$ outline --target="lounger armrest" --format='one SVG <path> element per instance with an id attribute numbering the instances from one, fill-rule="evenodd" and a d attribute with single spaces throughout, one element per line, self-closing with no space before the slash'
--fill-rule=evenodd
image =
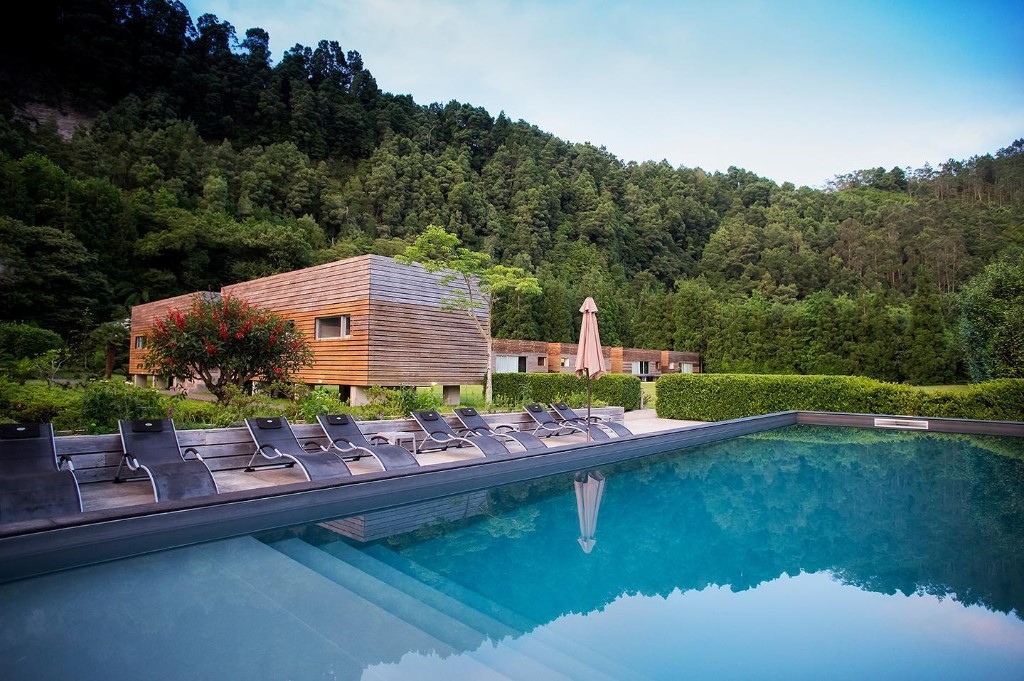
<path id="1" fill-rule="evenodd" d="M 499 431 L 502 429 L 506 429 L 509 431 L 516 431 L 519 429 L 513 424 L 502 423 L 498 424 L 489 424 L 492 429 Z"/>
<path id="2" fill-rule="evenodd" d="M 376 445 L 387 444 L 394 444 L 390 439 L 385 436 L 378 434 L 375 434 L 367 436 L 368 441 L 372 444 Z"/>
<path id="3" fill-rule="evenodd" d="M 66 469 L 70 471 L 74 472 L 75 468 L 72 460 L 70 456 L 66 454 L 60 456 L 58 462 L 58 468 L 63 469 L 66 464 Z"/>
<path id="4" fill-rule="evenodd" d="M 285 455 L 274 446 L 270 444 L 265 444 L 257 447 L 257 452 L 261 453 L 265 456 L 270 459 L 274 459 Z M 271 450 L 271 453 L 266 452 L 267 449 Z"/>
<path id="5" fill-rule="evenodd" d="M 312 440 L 307 440 L 299 445 L 306 451 L 314 451 L 318 449 L 321 451 L 326 451 L 327 448 L 320 444 Z"/>
<path id="6" fill-rule="evenodd" d="M 439 431 L 435 431 L 427 434 L 424 440 L 424 443 L 431 442 L 447 446 L 455 442 L 461 442 L 466 440 L 466 438 L 458 437 L 453 437 L 451 434 Z"/>
<path id="7" fill-rule="evenodd" d="M 343 452 L 349 452 L 358 448 L 355 445 L 346 439 L 342 437 L 332 440 L 331 444 L 332 448 L 336 449 Z"/>
<path id="8" fill-rule="evenodd" d="M 129 452 L 125 452 L 123 455 L 123 462 L 131 471 L 135 471 L 141 468 L 141 465 L 135 457 Z"/>
<path id="9" fill-rule="evenodd" d="M 193 447 L 188 447 L 182 451 L 181 456 L 182 460 L 187 462 L 187 455 L 190 453 L 194 455 L 196 459 L 205 463 L 204 459 L 197 449 Z"/>

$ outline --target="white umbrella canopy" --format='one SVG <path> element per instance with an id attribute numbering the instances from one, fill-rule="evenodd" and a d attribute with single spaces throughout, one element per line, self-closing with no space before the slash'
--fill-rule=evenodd
<path id="1" fill-rule="evenodd" d="M 587 422 L 590 423 L 591 411 L 591 380 L 598 378 L 604 373 L 603 356 L 597 318 L 598 309 L 592 297 L 587 296 L 580 310 L 583 314 L 580 337 L 576 359 L 575 373 L 582 378 L 585 374 L 587 378 Z M 589 427 L 587 433 L 588 443 L 591 438 Z"/>
<path id="2" fill-rule="evenodd" d="M 605 478 L 599 471 L 580 471 L 574 477 L 574 482 L 580 531 L 579 543 L 584 552 L 588 554 L 592 551 L 596 543 L 595 536 L 599 509 L 605 485 Z"/>

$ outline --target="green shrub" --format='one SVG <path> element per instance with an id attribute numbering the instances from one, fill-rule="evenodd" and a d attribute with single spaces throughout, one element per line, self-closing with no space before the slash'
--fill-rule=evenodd
<path id="1" fill-rule="evenodd" d="M 320 387 L 316 387 L 300 399 L 298 405 L 298 414 L 305 422 L 315 423 L 317 415 L 324 414 L 331 414 L 346 413 L 351 410 L 346 401 L 342 400 L 337 389 L 331 389 Z"/>
<path id="2" fill-rule="evenodd" d="M 189 429 L 222 428 L 242 425 L 238 410 L 217 403 L 192 399 L 172 398 L 167 410 L 168 416 L 174 420 L 175 427 L 179 429 Z"/>
<path id="3" fill-rule="evenodd" d="M 60 335 L 54 332 L 25 324 L 11 323 L 0 323 L 0 353 L 13 358 L 30 358 L 39 356 L 51 350 L 57 350 L 64 347 L 64 342 Z"/>
<path id="4" fill-rule="evenodd" d="M 153 389 L 137 387 L 124 382 L 114 381 L 94 381 L 86 387 L 82 400 L 82 409 L 87 431 L 91 433 L 108 433 L 117 432 L 117 421 L 123 419 L 165 418 L 170 405 L 167 399 Z"/>
<path id="5" fill-rule="evenodd" d="M 51 422 L 56 430 L 62 431 L 73 430 L 84 430 L 86 425 L 82 410 L 83 391 L 76 389 L 53 385 L 44 385 L 34 384 L 18 385 L 0 377 L 0 420 L 11 422 Z"/>
<path id="6" fill-rule="evenodd" d="M 673 374 L 659 378 L 656 387 L 656 404 L 659 417 L 703 421 L 716 421 L 791 410 L 819 411 L 965 418 L 995 420 L 1024 420 L 1024 380 L 1008 379 L 979 384 L 961 392 L 933 393 L 903 385 L 882 382 L 862 377 L 835 376 L 707 374 Z"/>
<path id="7" fill-rule="evenodd" d="M 378 419 L 398 417 L 407 417 L 412 411 L 423 410 L 435 410 L 440 408 L 442 404 L 442 397 L 430 391 L 418 391 L 413 387 L 407 387 L 389 388 L 377 386 L 370 386 L 366 391 L 369 404 L 345 409 L 364 419 Z"/>
<path id="8" fill-rule="evenodd" d="M 543 404 L 559 401 L 564 401 L 574 407 L 586 405 L 587 380 L 570 373 L 495 373 L 493 386 L 495 403 L 517 408 L 526 403 L 535 402 Z M 621 406 L 627 410 L 640 409 L 641 381 L 635 376 L 616 374 L 606 374 L 591 383 L 592 404 Z"/>

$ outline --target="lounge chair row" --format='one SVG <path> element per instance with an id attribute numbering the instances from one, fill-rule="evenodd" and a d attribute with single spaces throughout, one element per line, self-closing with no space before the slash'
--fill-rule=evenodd
<path id="1" fill-rule="evenodd" d="M 80 488 L 69 457 L 58 457 L 51 424 L 7 424 L 0 427 L 0 523 L 54 517 L 82 511 Z M 319 415 L 317 419 L 329 443 L 326 447 L 312 440 L 301 444 L 284 417 L 266 417 L 245 419 L 256 448 L 245 470 L 254 471 L 257 464 L 295 466 L 309 480 L 321 480 L 351 475 L 347 462 L 370 456 L 386 471 L 420 465 L 412 453 L 379 435 L 366 435 L 349 415 Z M 491 425 L 472 407 L 454 410 L 463 427 L 456 432 L 437 411 L 418 411 L 411 414 L 425 434 L 419 453 L 471 446 L 486 458 L 509 455 L 508 445 L 514 442 L 527 451 L 547 448 L 541 439 L 589 432 L 592 440 L 609 439 L 605 427 L 618 436 L 633 434 L 620 424 L 582 419 L 564 403 L 552 404 L 558 420 L 539 404 L 527 405 L 527 412 L 537 425 L 533 433 L 518 431 L 510 424 Z M 156 501 L 192 498 L 218 494 L 217 482 L 199 451 L 192 447 L 181 449 L 172 419 L 126 420 L 118 423 L 124 452 L 115 475 L 115 482 L 125 482 L 131 473 L 139 473 L 134 479 L 149 479 Z"/>

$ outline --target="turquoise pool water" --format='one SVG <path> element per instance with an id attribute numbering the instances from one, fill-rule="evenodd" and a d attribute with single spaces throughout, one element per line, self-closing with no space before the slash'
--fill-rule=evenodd
<path id="1" fill-rule="evenodd" d="M 7 679 L 595 679 L 1022 679 L 1024 671 L 1024 440 L 860 430 L 794 427 L 569 475 L 555 476 L 350 519 L 189 547 L 0 585 L 0 678 Z"/>

